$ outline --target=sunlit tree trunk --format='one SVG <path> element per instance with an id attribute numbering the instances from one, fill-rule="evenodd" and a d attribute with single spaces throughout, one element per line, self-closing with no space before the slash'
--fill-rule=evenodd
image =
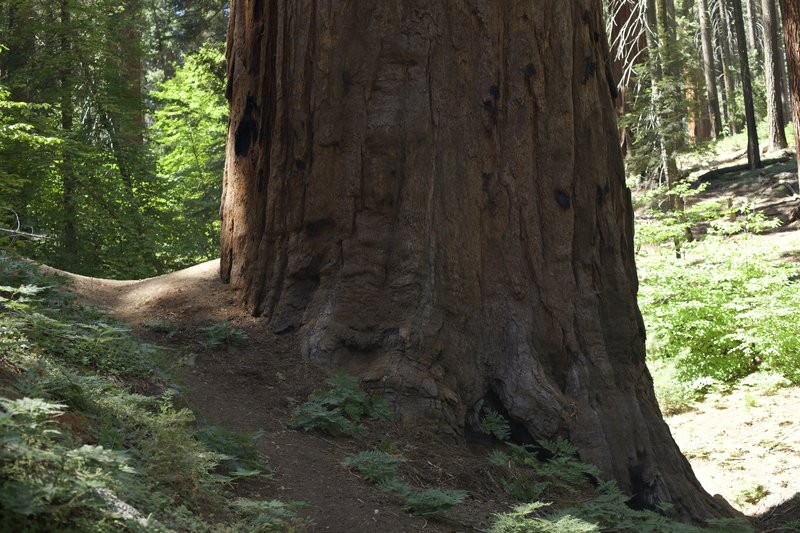
<path id="1" fill-rule="evenodd" d="M 734 56 L 732 42 L 733 38 L 727 0 L 718 0 L 718 8 L 719 22 L 717 26 L 718 30 L 719 45 L 721 50 L 721 63 L 726 96 L 726 102 L 727 126 L 732 134 L 738 133 L 740 129 L 739 125 L 741 119 L 736 99 L 735 83 L 733 71 Z"/>
<path id="2" fill-rule="evenodd" d="M 792 119 L 795 135 L 795 148 L 799 172 L 800 170 L 800 0 L 780 0 L 783 20 L 783 30 L 787 60 L 787 71 L 791 94 L 792 114 Z M 800 195 L 800 171 L 798 177 L 798 192 Z"/>
<path id="3" fill-rule="evenodd" d="M 759 58 L 762 48 L 762 42 L 759 38 L 760 34 L 758 31 L 757 23 L 759 16 L 757 4 L 757 0 L 745 0 L 746 15 L 745 19 L 747 34 L 747 43 L 748 49 L 754 59 Z"/>
<path id="4" fill-rule="evenodd" d="M 708 8 L 708 0 L 700 0 L 698 5 L 704 75 L 706 87 L 709 118 L 710 116 L 712 120 L 712 134 L 715 139 L 723 134 L 719 100 L 717 90 L 712 38 L 711 31 Z"/>
<path id="5" fill-rule="evenodd" d="M 740 43 L 738 53 L 740 65 L 743 94 L 745 113 L 745 120 L 748 142 L 747 148 L 748 160 L 748 164 L 751 169 L 759 168 L 761 164 L 752 91 L 751 74 L 748 53 L 744 46 L 745 40 L 745 34 L 741 0 L 732 0 L 733 10 L 733 21 L 738 43 Z"/>
<path id="6" fill-rule="evenodd" d="M 60 173 L 62 182 L 62 206 L 63 210 L 62 245 L 61 255 L 64 268 L 70 270 L 77 266 L 79 255 L 77 235 L 77 217 L 76 196 L 78 192 L 78 184 L 72 162 L 71 147 L 68 142 L 62 146 L 61 155 Z M 71 14 L 68 0 L 60 0 L 59 5 L 60 22 L 59 31 L 59 51 L 61 55 L 62 70 L 59 74 L 60 92 L 60 119 L 64 137 L 69 141 L 74 126 L 73 77 L 74 62 L 72 56 L 72 42 L 70 38 L 71 24 Z"/>
<path id="7" fill-rule="evenodd" d="M 782 82 L 780 64 L 782 60 L 778 43 L 777 20 L 775 0 L 762 0 L 762 6 L 764 34 L 764 71 L 766 83 L 766 95 L 768 115 L 768 145 L 770 152 L 788 147 L 784 132 L 785 128 L 782 99 Z"/>
<path id="8" fill-rule="evenodd" d="M 222 206 L 221 277 L 238 289 L 249 308 L 276 334 L 292 335 L 303 358 L 349 370 L 365 384 L 392 399 L 403 425 L 433 428 L 459 438 L 476 425 L 482 409 L 498 408 L 534 440 L 563 434 L 577 446 L 581 459 L 594 463 L 644 507 L 670 501 L 677 515 L 698 520 L 725 512 L 702 490 L 662 421 L 644 359 L 644 330 L 637 304 L 631 203 L 618 142 L 601 2 L 591 0 L 551 1 L 401 1 L 321 3 L 313 0 L 233 0 L 228 45 L 230 124 Z"/>

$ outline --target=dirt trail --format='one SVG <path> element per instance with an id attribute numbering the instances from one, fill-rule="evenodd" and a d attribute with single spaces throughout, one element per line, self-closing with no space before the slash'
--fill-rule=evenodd
<path id="1" fill-rule="evenodd" d="M 288 429 L 285 425 L 293 406 L 303 401 L 311 391 L 324 387 L 325 372 L 301 359 L 290 335 L 277 336 L 267 333 L 258 320 L 238 307 L 232 289 L 218 280 L 218 261 L 210 261 L 175 273 L 138 281 L 119 281 L 85 277 L 48 269 L 72 279 L 72 289 L 89 303 L 110 309 L 115 316 L 132 324 L 144 339 L 176 348 L 176 361 L 186 361 L 180 367 L 182 396 L 204 422 L 243 432 L 263 431 L 260 448 L 274 472 L 274 480 L 244 483 L 240 490 L 248 496 L 287 501 L 304 501 L 309 505 L 303 513 L 317 522 L 313 530 L 335 533 L 420 531 L 445 532 L 485 530 L 491 522 L 491 514 L 508 509 L 490 498 L 499 487 L 485 486 L 489 478 L 480 474 L 487 466 L 487 449 L 439 441 L 437 436 L 408 434 L 389 424 L 377 428 L 367 436 L 355 439 L 329 439 L 314 434 Z M 401 467 L 401 474 L 414 485 L 469 489 L 472 495 L 467 504 L 451 511 L 447 519 L 428 520 L 405 513 L 396 497 L 381 492 L 340 465 L 346 454 L 377 447 L 383 438 L 390 438 L 410 461 Z M 249 338 L 243 347 L 208 351 L 202 347 L 200 328 L 225 320 L 246 331 Z M 146 326 L 156 321 L 168 321 L 179 329 L 171 338 L 153 332 Z"/>
<path id="2" fill-rule="evenodd" d="M 302 359 L 290 335 L 277 336 L 267 333 L 259 321 L 237 306 L 234 292 L 217 278 L 218 261 L 212 261 L 164 276 L 138 281 L 114 281 L 64 274 L 72 279 L 74 290 L 92 304 L 110 308 L 114 315 L 134 325 L 144 338 L 175 347 L 178 360 L 189 362 L 180 368 L 184 399 L 205 422 L 244 432 L 264 431 L 260 447 L 275 471 L 274 481 L 250 482 L 240 490 L 249 495 L 267 499 L 298 500 L 309 503 L 306 514 L 316 520 L 315 532 L 484 531 L 491 522 L 491 513 L 507 510 L 500 490 L 487 473 L 486 448 L 440 441 L 434 436 L 403 432 L 389 424 L 360 439 L 334 440 L 285 428 L 291 408 L 324 383 L 325 373 Z M 800 388 L 789 388 L 755 399 L 747 389 L 700 405 L 698 410 L 668 419 L 675 438 L 688 457 L 702 483 L 712 494 L 718 493 L 751 516 L 800 492 L 800 432 L 796 416 L 800 409 Z M 340 466 L 345 454 L 376 447 L 385 436 L 397 444 L 409 460 L 401 470 L 406 479 L 421 486 L 438 486 L 470 490 L 471 499 L 451 512 L 448 520 L 430 521 L 404 513 L 396 498 L 380 492 Z M 219 351 L 203 350 L 199 328 L 225 320 L 247 331 L 249 341 L 242 347 Z M 155 320 L 168 321 L 179 328 L 171 340 L 145 327 Z M 767 495 L 748 504 L 745 491 L 757 491 L 760 484 Z"/>

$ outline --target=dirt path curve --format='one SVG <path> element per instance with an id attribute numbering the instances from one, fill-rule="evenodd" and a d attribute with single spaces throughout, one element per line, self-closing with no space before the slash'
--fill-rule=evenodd
<path id="1" fill-rule="evenodd" d="M 397 498 L 377 490 L 340 465 L 345 454 L 376 447 L 388 435 L 417 466 L 405 472 L 406 477 L 434 486 L 453 486 L 484 493 L 478 471 L 486 462 L 486 452 L 440 442 L 434 437 L 402 434 L 390 425 L 369 436 L 352 440 L 334 440 L 284 427 L 293 406 L 304 400 L 312 390 L 324 387 L 325 373 L 301 359 L 291 337 L 270 335 L 258 320 L 237 307 L 234 291 L 218 279 L 218 261 L 210 261 L 171 274 L 143 280 L 117 281 L 75 275 L 44 266 L 47 271 L 69 277 L 72 289 L 90 304 L 110 309 L 114 316 L 131 324 L 144 339 L 176 348 L 176 360 L 192 362 L 179 368 L 184 399 L 203 422 L 242 432 L 263 431 L 259 447 L 274 471 L 274 480 L 245 482 L 240 489 L 245 496 L 308 503 L 305 513 L 317 523 L 313 530 L 334 533 L 377 532 L 464 532 L 485 530 L 491 522 L 491 513 L 504 509 L 491 501 L 474 499 L 450 513 L 448 520 L 430 520 L 405 513 Z M 247 332 L 248 340 L 243 347 L 220 350 L 205 350 L 201 328 L 225 320 Z M 146 326 L 164 320 L 178 329 L 169 340 Z M 430 443 L 422 449 L 416 443 Z"/>
<path id="2" fill-rule="evenodd" d="M 273 336 L 254 318 L 237 306 L 234 291 L 218 280 L 218 261 L 210 261 L 175 273 L 138 281 L 116 281 L 79 276 L 48 269 L 71 278 L 73 290 L 94 305 L 110 308 L 115 316 L 132 324 L 145 339 L 175 347 L 181 360 L 193 361 L 180 369 L 185 400 L 205 422 L 244 432 L 263 431 L 260 448 L 275 471 L 275 480 L 247 483 L 242 490 L 249 496 L 287 501 L 298 500 L 310 504 L 306 513 L 316 521 L 315 531 L 351 533 L 356 532 L 431 532 L 482 531 L 491 523 L 491 513 L 504 510 L 497 486 L 491 486 L 485 473 L 486 449 L 439 442 L 435 436 L 405 434 L 390 425 L 361 439 L 334 440 L 285 428 L 292 407 L 305 399 L 310 392 L 323 386 L 325 373 L 302 359 L 290 335 Z M 700 405 L 697 410 L 667 419 L 673 434 L 707 490 L 719 494 L 748 515 L 758 514 L 800 492 L 800 432 L 797 415 L 800 410 L 800 388 L 782 389 L 770 396 L 755 396 L 744 387 L 733 394 Z M 396 498 L 380 492 L 340 466 L 345 454 L 376 447 L 385 436 L 393 440 L 413 463 L 403 473 L 406 478 L 424 485 L 471 490 L 473 497 L 450 513 L 451 521 L 430 521 L 404 513 Z M 200 328 L 226 319 L 249 334 L 245 346 L 218 351 L 203 350 Z M 169 341 L 145 327 L 154 321 L 167 321 L 179 328 Z"/>

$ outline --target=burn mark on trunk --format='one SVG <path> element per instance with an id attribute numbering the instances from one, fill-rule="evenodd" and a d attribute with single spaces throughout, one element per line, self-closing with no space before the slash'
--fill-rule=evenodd
<path id="1" fill-rule="evenodd" d="M 571 206 L 571 200 L 570 195 L 561 189 L 557 189 L 554 193 L 555 200 L 561 208 L 565 209 L 569 209 Z"/>
<path id="2" fill-rule="evenodd" d="M 597 69 L 597 63 L 592 57 L 586 57 L 585 60 L 585 65 L 584 76 L 582 80 L 582 84 L 586 84 L 590 78 L 594 75 Z"/>
<path id="3" fill-rule="evenodd" d="M 256 106 L 252 96 L 248 95 L 243 115 L 236 129 L 234 143 L 234 152 L 237 157 L 241 157 L 246 156 L 249 151 L 250 146 L 257 140 L 258 132 L 258 125 L 254 115 Z"/>

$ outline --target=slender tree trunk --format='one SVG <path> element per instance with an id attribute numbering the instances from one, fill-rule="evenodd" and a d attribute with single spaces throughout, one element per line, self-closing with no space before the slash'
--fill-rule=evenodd
<path id="1" fill-rule="evenodd" d="M 62 242 L 62 266 L 67 270 L 72 270 L 79 264 L 79 255 L 77 235 L 77 214 L 76 199 L 78 186 L 72 163 L 72 157 L 71 148 L 69 143 L 74 124 L 73 95 L 73 79 L 72 43 L 69 33 L 71 26 L 71 15 L 68 0 L 60 0 L 59 6 L 60 10 L 59 46 L 61 55 L 62 67 L 59 78 L 60 84 L 60 114 L 61 128 L 67 141 L 62 148 L 60 170 L 62 185 L 63 231 Z"/>
<path id="2" fill-rule="evenodd" d="M 475 422 L 483 406 L 499 408 L 536 439 L 565 435 L 578 447 L 582 459 L 593 463 L 644 506 L 671 501 L 676 515 L 697 520 L 725 513 L 697 482 L 662 421 L 644 359 L 644 329 L 637 306 L 631 205 L 618 140 L 611 87 L 603 70 L 609 59 L 601 8 L 598 1 L 478 0 L 465 7 L 455 2 L 345 2 L 233 0 L 228 45 L 230 123 L 222 205 L 221 277 L 239 289 L 245 301 L 274 333 L 292 334 L 305 358 L 345 368 L 393 400 L 404 425 L 434 427 L 458 437 Z"/>
<path id="3" fill-rule="evenodd" d="M 746 18 L 747 40 L 748 50 L 752 52 L 752 58 L 758 58 L 761 54 L 762 44 L 757 27 L 757 22 L 759 18 L 757 4 L 756 0 L 745 0 L 746 14 Z"/>
<path id="4" fill-rule="evenodd" d="M 782 82 L 780 64 L 782 60 L 779 54 L 776 7 L 775 0 L 762 0 L 763 25 L 764 29 L 764 70 L 766 85 L 766 93 L 768 116 L 768 150 L 773 151 L 786 148 L 787 144 L 784 131 L 785 124 L 781 94 Z"/>
<path id="5" fill-rule="evenodd" d="M 748 164 L 751 169 L 761 168 L 761 164 L 752 92 L 751 75 L 747 50 L 741 44 L 739 47 L 739 57 L 744 101 L 746 125 L 748 141 Z M 745 37 L 744 24 L 741 4 L 741 0 L 732 0 L 733 10 L 734 26 L 738 43 L 745 43 Z"/>
<path id="6" fill-rule="evenodd" d="M 705 85 L 703 64 L 702 47 L 694 52 L 696 61 L 689 61 L 682 65 L 687 85 L 686 90 L 686 96 L 689 118 L 690 135 L 694 144 L 716 137 L 712 116 L 709 112 L 709 104 Z M 684 0 L 681 5 L 680 16 L 686 20 L 696 19 L 698 10 L 694 0 Z"/>
<path id="7" fill-rule="evenodd" d="M 783 20 L 783 30 L 787 60 L 787 71 L 790 87 L 792 107 L 792 119 L 795 136 L 795 148 L 798 165 L 798 194 L 800 194 L 800 0 L 780 0 Z"/>
<path id="8" fill-rule="evenodd" d="M 776 14 L 778 18 L 777 26 L 778 36 L 777 40 L 779 49 L 778 62 L 781 73 L 782 84 L 781 89 L 784 119 L 787 123 L 791 122 L 792 112 L 792 102 L 790 86 L 787 69 L 788 52 L 785 45 L 782 9 L 777 9 Z M 778 0 L 778 6 L 781 7 L 781 1 Z"/>
<path id="9" fill-rule="evenodd" d="M 716 84 L 716 80 L 713 50 L 713 44 L 709 19 L 708 4 L 708 0 L 699 0 L 699 17 L 703 62 L 703 66 L 707 95 L 708 111 L 709 115 L 712 119 L 712 134 L 715 139 L 723 134 L 721 116 Z"/>
<path id="10" fill-rule="evenodd" d="M 670 13 L 671 2 L 667 0 L 655 0 L 656 41 L 653 50 L 657 50 L 657 67 L 653 72 L 653 99 L 657 114 L 656 126 L 660 135 L 662 169 L 665 185 L 670 191 L 680 179 L 675 155 L 684 134 L 683 122 L 677 119 L 685 114 L 683 87 L 679 80 L 680 76 L 680 66 L 676 49 L 676 34 L 674 18 Z M 680 197 L 670 194 L 668 208 L 682 208 Z"/>
<path id="11" fill-rule="evenodd" d="M 726 92 L 727 114 L 727 124 L 731 134 L 737 134 L 740 129 L 739 123 L 741 118 L 736 99 L 735 83 L 733 69 L 733 51 L 732 40 L 733 40 L 729 15 L 728 10 L 727 0 L 718 0 L 718 8 L 720 20 L 718 26 L 719 32 L 722 63 L 723 76 Z"/>

